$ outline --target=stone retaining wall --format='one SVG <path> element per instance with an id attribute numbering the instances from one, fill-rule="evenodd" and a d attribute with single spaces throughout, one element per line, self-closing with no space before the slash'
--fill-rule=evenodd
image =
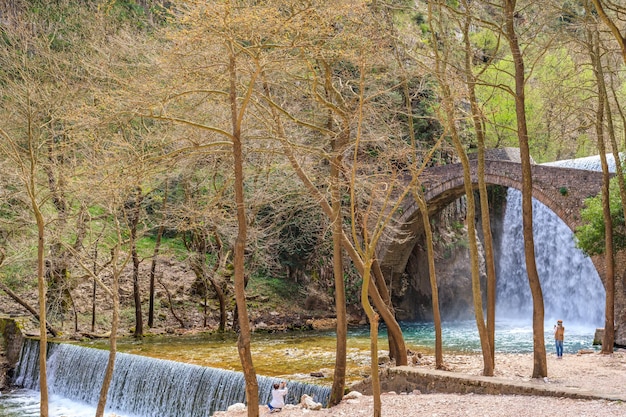
<path id="1" fill-rule="evenodd" d="M 453 393 L 468 394 L 466 393 L 497 395 L 526 395 L 563 397 L 581 399 L 601 399 L 626 401 L 626 394 L 621 398 L 605 398 L 593 393 L 577 390 L 570 390 L 566 388 L 558 388 L 545 384 L 542 379 L 525 382 L 518 382 L 495 377 L 471 376 L 458 373 L 404 366 L 385 369 L 380 376 L 381 392 L 409 393 L 418 390 L 423 393 Z M 366 380 L 353 385 L 350 389 L 368 395 L 372 394 L 371 377 Z"/>
<path id="2" fill-rule="evenodd" d="M 25 337 L 21 330 L 23 327 L 21 324 L 23 320 L 29 320 L 21 318 L 14 318 L 6 316 L 0 316 L 0 389 L 5 388 L 8 384 L 13 370 L 19 359 L 23 342 Z"/>

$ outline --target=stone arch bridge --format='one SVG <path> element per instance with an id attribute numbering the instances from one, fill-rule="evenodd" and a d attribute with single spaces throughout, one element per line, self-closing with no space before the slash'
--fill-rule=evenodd
<path id="1" fill-rule="evenodd" d="M 580 211 L 584 206 L 584 200 L 601 192 L 602 172 L 534 164 L 532 168 L 533 188 L 533 197 L 552 210 L 574 231 L 581 223 Z M 435 214 L 465 194 L 463 170 L 461 164 L 450 164 L 426 169 L 420 177 L 429 209 L 429 214 Z M 390 279 L 404 272 L 409 257 L 416 243 L 416 239 L 407 238 L 381 245 L 379 252 L 380 263 L 385 276 Z M 485 182 L 489 185 L 498 185 L 522 190 L 522 178 L 521 163 L 501 160 L 485 160 Z M 616 292 L 615 307 L 616 327 L 624 343 L 626 343 L 626 302 L 624 268 L 623 263 L 618 260 L 626 257 L 621 254 L 618 258 L 616 270 Z M 399 233 L 405 236 L 418 236 L 422 228 L 422 219 L 418 204 L 409 198 L 403 205 L 400 220 L 403 230 Z M 605 284 L 605 271 L 604 258 L 600 256 L 591 257 L 601 279 Z M 475 190 L 478 186 L 477 167 L 477 160 L 470 161 L 472 182 Z"/>

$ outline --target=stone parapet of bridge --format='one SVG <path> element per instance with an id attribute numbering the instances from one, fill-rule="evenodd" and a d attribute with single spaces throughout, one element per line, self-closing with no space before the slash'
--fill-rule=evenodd
<path id="1" fill-rule="evenodd" d="M 602 181 L 602 172 L 540 165 L 532 165 L 532 181 L 533 197 L 551 209 L 574 231 L 581 223 L 580 212 L 584 205 L 584 199 L 597 195 L 601 191 Z M 426 169 L 420 177 L 420 182 L 424 189 L 425 196 L 431 212 L 438 212 L 451 202 L 465 194 L 463 170 L 461 164 L 451 164 Z M 485 182 L 489 185 L 499 185 L 521 190 L 523 182 L 521 164 L 516 162 L 486 160 L 485 165 Z M 403 218 L 404 222 L 414 216 L 414 211 L 418 210 L 416 202 L 409 202 L 404 212 Z M 477 161 L 470 161 L 472 183 L 475 189 L 478 184 Z"/>

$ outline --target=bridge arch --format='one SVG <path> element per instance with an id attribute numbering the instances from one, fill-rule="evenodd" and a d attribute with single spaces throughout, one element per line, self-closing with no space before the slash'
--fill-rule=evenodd
<path id="1" fill-rule="evenodd" d="M 602 184 L 602 172 L 540 165 L 532 165 L 533 183 L 533 197 L 551 210 L 573 231 L 581 224 L 580 210 L 584 205 L 584 199 L 599 194 Z M 411 199 L 404 203 L 400 220 L 402 227 L 400 237 L 380 246 L 379 255 L 380 263 L 385 276 L 391 279 L 404 273 L 410 256 L 418 242 L 423 227 L 421 213 L 416 202 Z M 463 170 L 461 164 L 451 164 L 426 169 L 420 177 L 429 209 L 430 216 L 437 213 L 465 194 Z M 508 161 L 485 161 L 485 180 L 488 185 L 497 185 L 521 190 L 522 186 L 521 163 Z M 604 258 L 596 256 L 591 258 L 600 278 L 605 286 Z M 476 161 L 471 162 L 471 176 L 474 188 L 477 188 L 478 182 Z"/>
<path id="2" fill-rule="evenodd" d="M 548 207 L 562 219 L 573 231 L 581 224 L 580 211 L 584 205 L 584 199 L 599 194 L 602 184 L 602 173 L 594 171 L 538 165 L 534 165 L 532 169 L 533 185 L 533 197 Z M 424 193 L 431 213 L 439 211 L 453 201 L 465 194 L 463 170 L 461 164 L 448 165 L 430 168 L 424 171 L 421 182 L 424 188 Z M 521 163 L 506 161 L 485 161 L 485 180 L 488 185 L 498 185 L 522 190 Z M 419 209 L 415 201 L 410 201 L 407 205 L 400 222 L 411 222 L 414 217 L 419 216 Z M 476 161 L 471 162 L 471 176 L 474 189 L 478 184 Z"/>

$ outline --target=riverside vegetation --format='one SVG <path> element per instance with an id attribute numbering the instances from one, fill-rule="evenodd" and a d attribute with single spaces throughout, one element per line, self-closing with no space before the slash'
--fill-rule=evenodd
<path id="1" fill-rule="evenodd" d="M 615 24 L 624 9 L 606 1 L 431 1 L 424 4 L 401 0 L 389 2 L 279 0 L 263 2 L 128 0 L 17 0 L 0 3 L 0 289 L 4 312 L 32 315 L 44 349 L 48 334 L 69 337 L 110 336 L 112 364 L 117 336 L 129 333 L 138 338 L 153 332 L 236 329 L 249 403 L 258 404 L 250 351 L 250 333 L 257 325 L 307 328 L 310 319 L 336 318 L 338 343 L 332 402 L 339 403 L 345 389 L 345 318 L 370 324 L 373 336 L 372 366 L 375 370 L 377 321 L 384 320 L 391 335 L 390 354 L 401 365 L 407 358 L 387 286 L 375 250 L 404 226 L 397 221 L 402 198 L 413 198 L 422 209 L 424 242 L 428 249 L 433 318 L 437 328 L 440 317 L 435 269 L 455 220 L 444 219 L 432 229 L 420 182 L 422 167 L 459 161 L 467 168 L 468 153 L 476 152 L 480 165 L 486 149 L 519 146 L 524 177 L 530 181 L 530 154 L 538 162 L 623 151 L 622 82 L 623 41 Z M 480 172 L 477 196 L 467 180 L 460 245 L 468 245 L 473 307 L 482 343 L 483 373 L 493 375 L 494 283 L 487 190 Z M 476 234 L 484 236 L 487 283 L 485 317 L 483 311 Z M 535 331 L 542 332 L 542 299 L 537 273 L 528 269 L 536 314 Z M 602 243 L 608 266 L 613 264 L 612 228 L 590 231 Z M 536 347 L 533 377 L 547 374 L 545 346 Z M 614 286 L 607 286 L 607 337 L 612 337 Z M 47 417 L 45 364 L 41 362 L 41 415 Z M 98 415 L 103 413 L 112 365 L 104 380 Z M 380 415 L 380 397 L 374 392 L 374 415 Z M 436 367 L 444 366 L 438 337 Z M 474 221 L 479 206 L 483 220 L 480 232 Z M 612 225 L 610 210 L 603 210 L 604 226 Z M 531 230 L 524 249 L 533 257 Z M 529 184 L 525 181 L 524 204 L 530 203 Z M 613 285 L 615 272 L 608 267 L 608 284 Z M 612 338 L 602 346 L 612 350 Z"/>

